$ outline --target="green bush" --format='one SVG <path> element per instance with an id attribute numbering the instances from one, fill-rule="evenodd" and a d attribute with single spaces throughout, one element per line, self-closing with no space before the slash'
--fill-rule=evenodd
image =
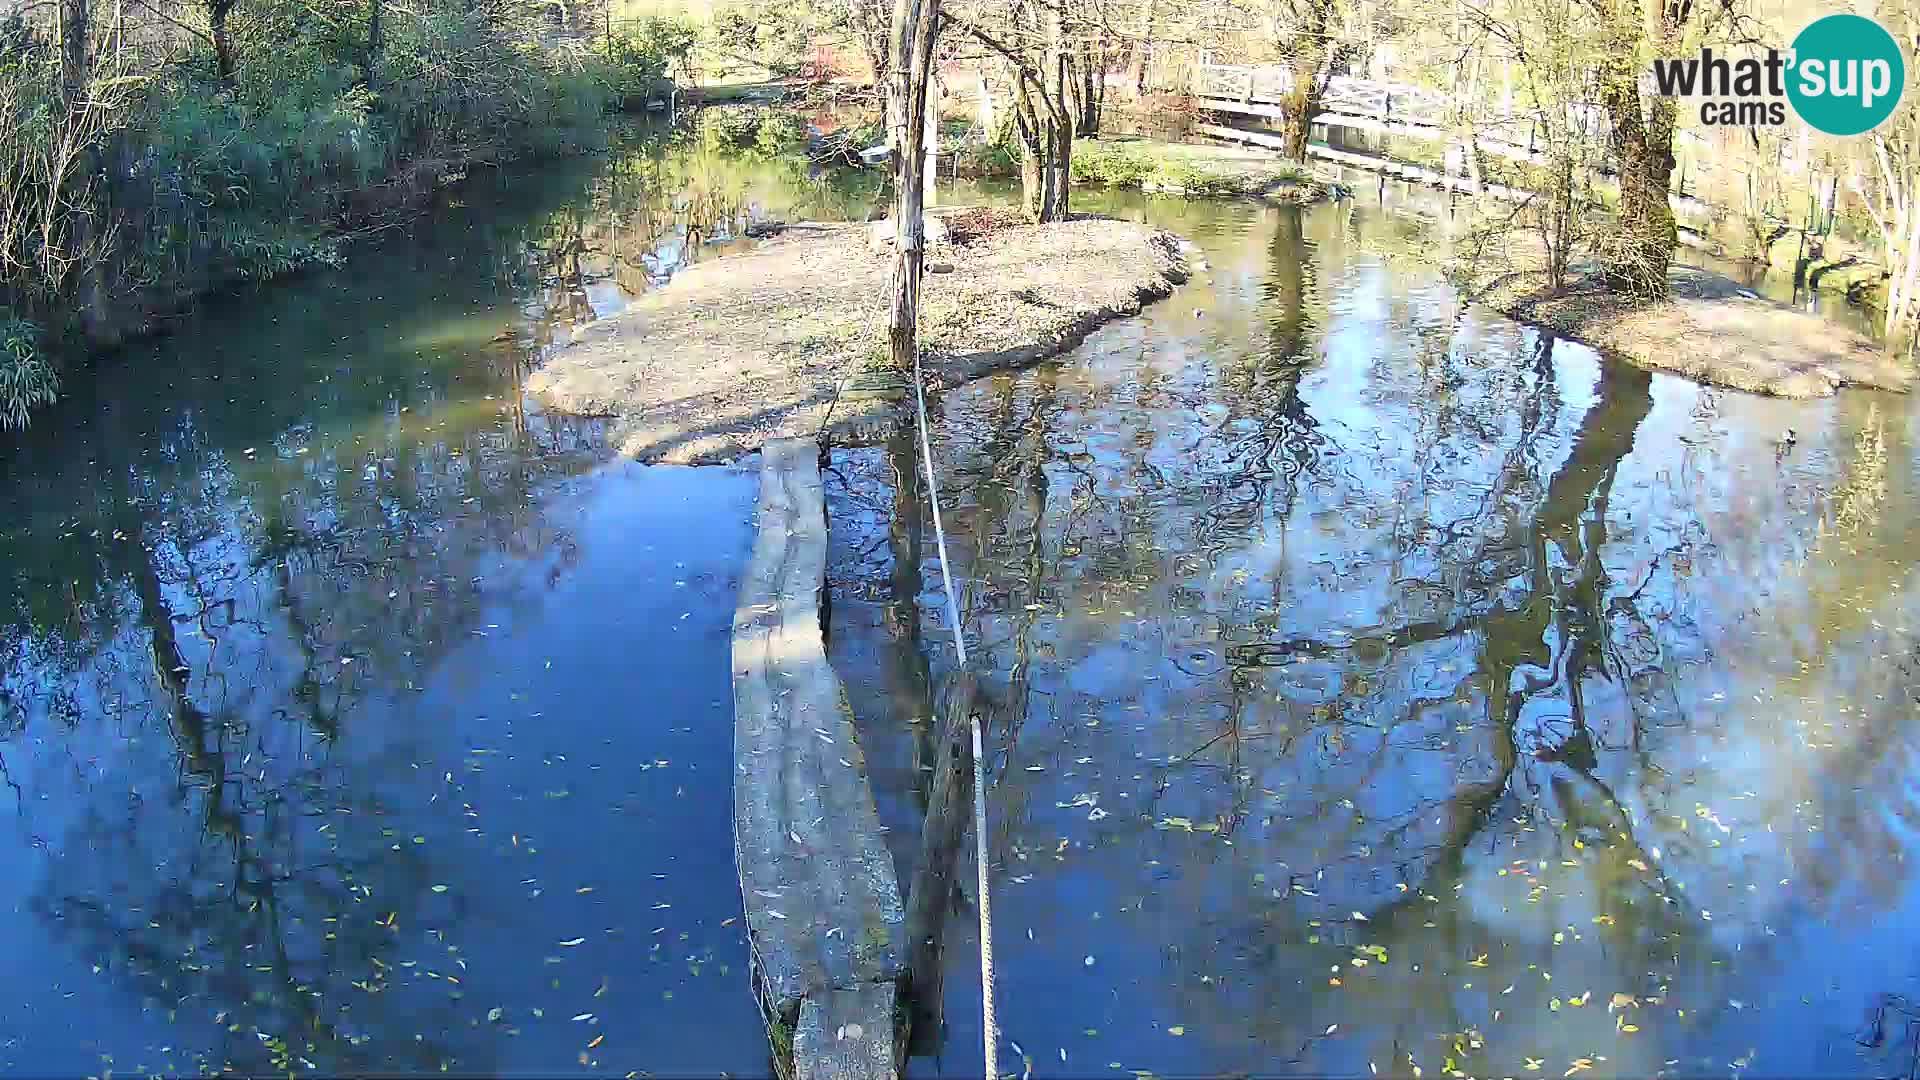
<path id="1" fill-rule="evenodd" d="M 58 380 L 51 364 L 41 350 L 39 327 L 0 308 L 0 430 L 25 428 L 30 411 L 53 401 L 58 390 Z"/>
<path id="2" fill-rule="evenodd" d="M 696 130 L 701 144 L 711 150 L 747 151 L 767 158 L 798 154 L 805 148 L 809 135 L 807 121 L 791 111 L 770 108 L 725 106 L 702 109 L 698 115 Z"/>
<path id="3" fill-rule="evenodd" d="M 1155 173 L 1159 163 L 1138 144 L 1122 141 L 1088 141 L 1075 144 L 1070 163 L 1072 180 L 1123 186 L 1137 186 Z"/>
<path id="4" fill-rule="evenodd" d="M 660 78 L 691 49 L 693 30 L 667 19 L 647 20 L 600 51 L 576 41 L 551 39 L 536 8 L 385 5 L 382 49 L 370 60 L 364 20 L 317 18 L 303 5 L 261 0 L 234 24 L 239 61 L 229 82 L 220 81 L 208 46 L 200 44 L 91 87 L 127 103 L 82 132 L 86 152 L 63 163 L 50 159 L 74 125 L 60 99 L 59 56 L 52 42 L 17 19 L 0 19 L 0 185 L 27 196 L 0 203 L 0 213 L 49 207 L 47 224 L 10 219 L 0 234 L 16 241 L 0 265 L 0 421 L 18 427 L 32 407 L 51 399 L 56 383 L 42 352 L 85 326 L 113 326 L 122 312 L 174 305 L 212 288 L 341 261 L 335 232 L 415 202 L 467 162 L 576 152 L 605 145 L 608 108 L 625 86 Z M 100 301 L 93 320 L 80 317 L 83 292 Z M 68 245 L 89 240 L 95 245 L 76 260 Z"/>
<path id="5" fill-rule="evenodd" d="M 1193 156 L 1176 146 L 1129 140 L 1088 140 L 1075 142 L 1070 167 L 1073 180 L 1192 195 L 1231 195 L 1256 193 L 1282 183 L 1306 181 L 1311 174 L 1294 164 L 1280 161 L 1245 164 L 1212 161 Z"/>
<path id="6" fill-rule="evenodd" d="M 688 19 L 650 16 L 610 34 L 602 49 L 607 83 L 615 98 L 621 101 L 661 93 L 670 85 L 670 76 L 676 68 L 684 69 L 699 38 L 699 29 Z"/>

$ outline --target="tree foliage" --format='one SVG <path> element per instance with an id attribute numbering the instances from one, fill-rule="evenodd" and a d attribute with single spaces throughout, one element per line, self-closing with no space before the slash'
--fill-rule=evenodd
<path id="1" fill-rule="evenodd" d="M 86 0 L 63 0 L 55 9 L 0 22 L 0 324 L 35 329 L 6 337 L 0 358 L 10 424 L 52 396 L 52 357 L 114 341 L 205 290 L 338 260 L 334 237 L 411 205 L 471 162 L 578 151 L 603 142 L 608 105 L 653 87 L 686 61 L 696 33 L 684 20 L 648 19 L 593 38 L 556 33 L 551 10 L 523 0 L 146 0 L 105 7 Z"/>

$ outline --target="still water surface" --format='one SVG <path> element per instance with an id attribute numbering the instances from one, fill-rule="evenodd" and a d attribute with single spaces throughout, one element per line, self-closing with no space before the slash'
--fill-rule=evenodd
<path id="1" fill-rule="evenodd" d="M 1467 309 L 1426 272 L 1383 256 L 1409 228 L 1400 208 L 1290 210 L 1109 196 L 1082 205 L 1150 218 L 1196 241 L 1211 267 L 1173 300 L 1099 334 L 1064 362 L 958 389 L 939 402 L 936 439 L 969 632 L 987 670 L 1002 1023 L 1039 1076 L 1304 1071 L 1495 1075 L 1905 1073 L 1914 1052 L 1913 752 L 1915 419 L 1905 400 L 1864 394 L 1798 405 L 1699 391 Z M 730 837 L 728 626 L 752 523 L 752 473 L 609 463 L 593 426 L 540 414 L 517 388 L 551 342 L 733 243 L 748 217 L 864 217 L 872 196 L 763 159 L 636 146 L 592 162 L 474 179 L 436 213 L 330 274 L 215 303 L 165 341 L 130 351 L 0 453 L 0 566 L 0 1070 L 16 1073 L 287 1071 L 765 1073 L 767 1049 L 749 992 Z M 888 526 L 906 443 L 835 452 L 832 653 L 855 703 L 904 879 L 914 866 L 927 685 L 952 663 L 930 546 Z M 929 1040 L 916 1071 L 977 1072 L 978 1008 L 965 903 L 957 900 L 945 1041 Z"/>
<path id="2" fill-rule="evenodd" d="M 1906 400 L 1862 393 L 1807 404 L 1755 399 L 1603 362 L 1589 350 L 1459 305 L 1441 282 L 1377 254 L 1401 229 L 1374 209 L 1147 208 L 1201 244 L 1211 270 L 1145 319 L 1103 330 L 1067 363 L 983 381 L 944 397 L 935 442 L 971 652 L 988 675 L 998 975 L 1005 1029 L 1040 1075 L 1268 1073 L 1474 1075 L 1907 1075 L 1916 1049 L 1916 730 L 1915 422 Z M 953 662 L 941 591 L 927 554 L 884 530 L 904 449 L 841 452 L 836 628 L 869 730 L 913 700 Z M 967 941 L 949 964 L 949 1041 L 928 1065 L 957 1077 L 976 1059 L 978 983 Z M 917 736 L 871 739 L 887 819 L 910 829 L 928 744 Z"/>

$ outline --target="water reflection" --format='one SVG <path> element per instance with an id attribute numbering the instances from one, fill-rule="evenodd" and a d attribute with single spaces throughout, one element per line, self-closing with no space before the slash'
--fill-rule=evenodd
<path id="1" fill-rule="evenodd" d="M 518 388 L 545 348 L 696 258 L 712 257 L 757 220 L 830 215 L 861 193 L 807 177 L 803 168 L 714 146 L 696 130 L 668 142 L 641 138 L 603 160 L 475 177 L 439 211 L 357 253 L 350 270 L 212 303 L 171 337 L 110 361 L 3 453 L 5 609 L 0 621 L 0 843 L 11 871 L 0 885 L 0 1068 L 44 1074 L 146 1070 L 243 1072 L 764 1071 L 766 1046 L 749 993 L 724 797 L 731 756 L 726 645 L 736 578 L 751 528 L 752 478 L 744 473 L 608 465 L 595 426 L 540 414 Z"/>
<path id="2" fill-rule="evenodd" d="M 1141 324 L 1109 328 L 1070 362 L 971 386 L 944 398 L 936 441 L 969 638 L 993 706 L 991 816 L 1005 1029 L 1039 1069 L 1459 1074 L 1876 1073 L 1906 1066 L 1911 970 L 1886 943 L 1914 926 L 1910 817 L 1915 687 L 1912 412 L 1904 400 L 1863 394 L 1797 404 L 1700 391 L 1458 305 L 1431 277 L 1367 254 L 1372 236 L 1397 226 L 1375 212 L 1235 208 L 1196 231 L 1211 272 Z M 939 672 L 953 662 L 934 570 L 900 575 L 905 548 L 876 543 L 855 515 L 839 539 L 836 662 L 856 673 L 911 644 L 862 620 L 864 601 L 917 607 L 919 644 Z M 888 724 L 883 692 L 855 694 L 891 815 L 911 818 L 916 760 Z M 953 1060 L 920 1063 L 959 1076 L 977 1040 L 977 979 L 964 964 L 947 974 Z M 878 502 L 890 474 L 872 451 L 845 451 L 839 467 Z M 1157 203 L 1121 207 L 1157 219 Z"/>

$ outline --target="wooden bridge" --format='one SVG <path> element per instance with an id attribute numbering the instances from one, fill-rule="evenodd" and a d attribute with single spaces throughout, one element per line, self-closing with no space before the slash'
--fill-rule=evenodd
<path id="1" fill-rule="evenodd" d="M 1418 85 L 1337 75 L 1329 81 L 1312 122 L 1316 125 L 1441 142 L 1446 148 L 1449 175 L 1464 168 L 1467 141 L 1486 152 L 1515 160 L 1543 163 L 1547 160 L 1537 147 L 1539 132 L 1535 118 L 1514 112 L 1510 99 L 1467 111 L 1454 95 Z M 1292 89 L 1293 75 L 1287 66 L 1202 64 L 1196 69 L 1193 87 L 1197 108 L 1223 116 L 1273 120 L 1284 115 L 1284 100 Z M 1568 105 L 1568 121 L 1594 141 L 1605 139 L 1605 112 L 1595 104 Z M 1203 124 L 1205 133 L 1261 145 L 1279 146 L 1279 138 L 1254 131 Z M 1334 160 L 1356 156 L 1325 147 L 1311 147 L 1309 153 Z"/>

